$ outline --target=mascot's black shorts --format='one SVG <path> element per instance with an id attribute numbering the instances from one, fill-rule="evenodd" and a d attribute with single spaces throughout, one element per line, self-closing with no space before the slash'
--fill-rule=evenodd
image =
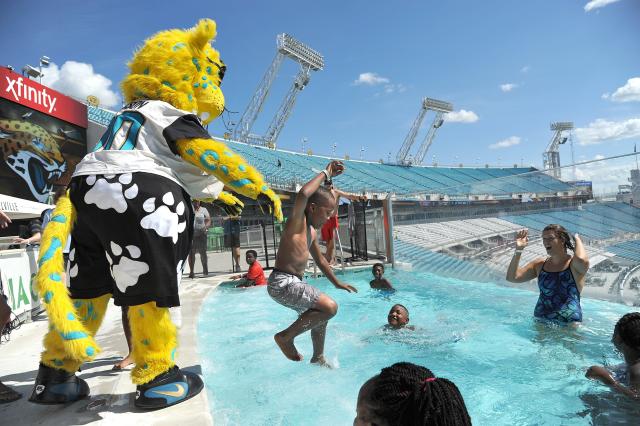
<path id="1" fill-rule="evenodd" d="M 114 175 L 90 175 L 73 177 L 70 186 L 70 198 L 77 212 L 77 220 L 71 235 L 72 240 L 69 256 L 69 276 L 71 297 L 79 299 L 93 298 L 112 292 L 116 306 L 132 306 L 155 301 L 158 307 L 168 307 L 179 306 L 178 287 L 190 248 L 193 232 L 194 215 L 189 196 L 178 184 L 169 179 L 155 174 L 137 172 Z"/>

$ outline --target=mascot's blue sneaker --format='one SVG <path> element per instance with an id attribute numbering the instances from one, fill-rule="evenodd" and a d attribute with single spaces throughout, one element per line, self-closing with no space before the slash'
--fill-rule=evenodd
<path id="1" fill-rule="evenodd" d="M 180 370 L 176 365 L 166 372 L 158 376 L 150 382 L 143 385 L 137 386 L 135 402 L 136 407 L 150 410 L 164 408 L 187 400 L 200 393 L 204 386 L 202 379 L 196 374 L 189 372 Z"/>
<path id="2" fill-rule="evenodd" d="M 29 400 L 30 402 L 42 404 L 62 404 L 76 401 L 89 396 L 89 388 L 86 382 L 82 379 L 77 377 L 74 373 L 70 373 L 60 369 L 53 368 L 40 364 L 34 388 Z"/>

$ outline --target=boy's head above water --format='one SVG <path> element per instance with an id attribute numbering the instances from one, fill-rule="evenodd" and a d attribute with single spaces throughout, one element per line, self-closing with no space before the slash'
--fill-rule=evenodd
<path id="1" fill-rule="evenodd" d="M 404 306 L 400 304 L 396 304 L 390 309 L 388 316 L 388 323 L 390 327 L 397 328 L 402 328 L 406 326 L 409 322 L 409 314 L 408 309 Z"/>
<path id="2" fill-rule="evenodd" d="M 334 196 L 331 191 L 323 187 L 319 187 L 308 199 L 306 209 L 305 211 L 307 219 L 314 228 L 320 228 L 333 215 L 336 205 L 336 201 Z"/>
<path id="3" fill-rule="evenodd" d="M 624 354 L 634 352 L 638 355 L 640 355 L 640 312 L 632 312 L 623 316 L 616 324 L 612 341 L 615 347 Z"/>
<path id="4" fill-rule="evenodd" d="M 375 263 L 372 268 L 372 273 L 374 277 L 374 278 L 378 280 L 381 279 L 384 273 L 384 267 L 383 263 Z"/>
<path id="5" fill-rule="evenodd" d="M 254 250 L 247 250 L 247 251 L 245 254 L 246 263 L 250 265 L 251 265 L 256 261 L 257 257 L 257 252 Z"/>

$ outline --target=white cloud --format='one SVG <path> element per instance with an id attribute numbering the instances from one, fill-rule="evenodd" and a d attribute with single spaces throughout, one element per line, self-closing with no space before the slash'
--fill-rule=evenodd
<path id="1" fill-rule="evenodd" d="M 386 84 L 384 87 L 384 92 L 389 94 L 392 93 L 396 92 L 401 93 L 406 91 L 406 87 L 402 84 L 400 83 L 396 83 L 398 84 Z"/>
<path id="2" fill-rule="evenodd" d="M 500 89 L 504 92 L 509 92 L 515 88 L 519 86 L 518 85 L 514 83 L 506 83 L 500 85 Z"/>
<path id="3" fill-rule="evenodd" d="M 584 7 L 585 12 L 589 12 L 596 9 L 601 8 L 613 3 L 620 1 L 621 0 L 590 0 Z"/>
<path id="4" fill-rule="evenodd" d="M 524 66 L 523 66 L 520 71 L 523 73 L 526 73 L 532 68 L 528 65 Z"/>
<path id="5" fill-rule="evenodd" d="M 355 85 L 372 85 L 387 84 L 391 82 L 388 78 L 380 76 L 375 73 L 369 72 L 359 74 L 359 78 L 352 83 Z"/>
<path id="6" fill-rule="evenodd" d="M 42 83 L 67 95 L 75 97 L 84 100 L 89 95 L 97 96 L 102 106 L 109 107 L 118 107 L 121 103 L 120 95 L 111 89 L 112 81 L 102 75 L 95 72 L 91 64 L 84 63 L 73 61 L 67 61 L 59 68 L 57 64 L 53 63 L 47 68 L 43 69 L 43 76 Z"/>
<path id="7" fill-rule="evenodd" d="M 598 119 L 588 125 L 588 127 L 575 129 L 575 133 L 578 139 L 580 145 L 593 145 L 602 143 L 608 141 L 619 140 L 640 137 L 640 118 L 634 118 L 623 121 L 616 122 L 603 119 Z"/>
<path id="8" fill-rule="evenodd" d="M 521 143 L 521 138 L 516 136 L 511 136 L 511 137 L 490 145 L 489 146 L 490 149 L 499 149 L 506 148 L 517 145 Z"/>
<path id="9" fill-rule="evenodd" d="M 602 97 L 604 99 L 610 99 L 616 102 L 625 102 L 640 101 L 640 77 L 636 77 L 634 78 L 630 78 L 624 86 L 620 87 L 611 95 L 608 93 L 603 94 Z"/>
<path id="10" fill-rule="evenodd" d="M 471 123 L 478 121 L 479 117 L 475 112 L 462 109 L 458 111 L 453 111 L 449 113 L 444 116 L 444 120 L 448 122 L 452 122 Z"/>

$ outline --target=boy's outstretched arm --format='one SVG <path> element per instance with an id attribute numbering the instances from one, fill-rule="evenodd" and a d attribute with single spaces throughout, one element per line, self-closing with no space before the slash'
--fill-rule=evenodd
<path id="1" fill-rule="evenodd" d="M 623 385 L 615 379 L 609 371 L 605 368 L 601 366 L 591 366 L 587 371 L 585 376 L 590 379 L 594 379 L 597 380 L 619 392 L 637 401 L 640 401 L 640 391 Z"/>
<path id="2" fill-rule="evenodd" d="M 181 158 L 208 174 L 213 175 L 234 191 L 238 193 L 260 202 L 267 202 L 273 205 L 273 213 L 278 220 L 282 220 L 281 200 L 266 184 L 261 174 L 241 157 L 223 143 L 212 139 L 204 138 L 194 138 L 192 139 L 178 139 L 175 144 L 177 151 Z"/>
<path id="3" fill-rule="evenodd" d="M 341 282 L 335 275 L 331 267 L 322 253 L 316 240 L 314 240 L 310 248 L 310 252 L 314 260 L 320 269 L 336 288 L 345 290 L 349 292 L 357 292 L 356 288 L 348 284 Z"/>
<path id="4" fill-rule="evenodd" d="M 348 199 L 352 201 L 366 201 L 367 199 L 366 195 L 361 195 L 345 192 L 339 189 L 334 187 L 333 189 L 334 193 L 335 193 L 340 197 Z"/>

